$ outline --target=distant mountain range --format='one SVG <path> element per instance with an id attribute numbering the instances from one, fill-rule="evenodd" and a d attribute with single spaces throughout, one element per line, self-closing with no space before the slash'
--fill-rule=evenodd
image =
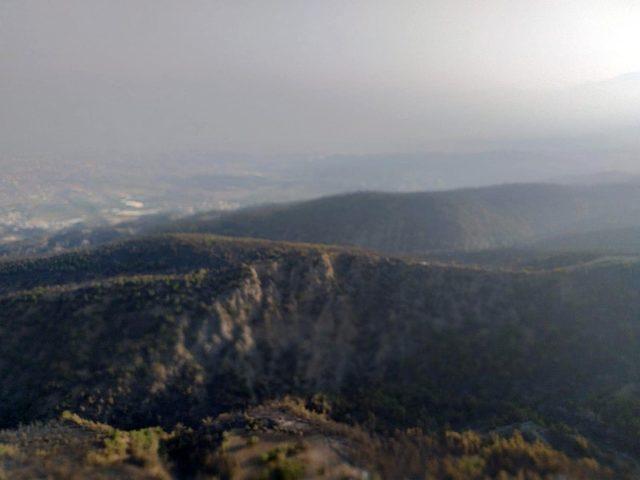
<path id="1" fill-rule="evenodd" d="M 175 228 L 180 231 L 206 232 L 224 235 L 304 242 L 350 245 L 393 254 L 418 254 L 439 251 L 467 251 L 528 245 L 549 238 L 612 228 L 626 228 L 640 225 L 640 185 L 631 183 L 588 186 L 572 186 L 544 184 L 520 184 L 442 192 L 400 193 L 365 192 L 329 197 L 303 202 L 247 209 L 210 218 L 205 214 L 177 221 Z"/>
<path id="2" fill-rule="evenodd" d="M 617 171 L 606 171 L 590 174 L 564 176 L 556 178 L 550 183 L 556 183 L 568 185 L 594 185 L 592 186 L 611 184 L 640 184 L 640 174 L 636 172 Z"/>
<path id="3" fill-rule="evenodd" d="M 129 220 L 154 213 L 175 213 L 186 214 L 214 209 L 227 210 L 270 202 L 290 202 L 355 191 L 381 191 L 394 192 L 441 191 L 515 182 L 559 182 L 584 175 L 599 183 L 595 173 L 612 168 L 630 171 L 637 167 L 634 155 L 639 149 L 618 149 L 619 141 L 608 147 L 595 146 L 587 149 L 579 145 L 542 148 L 533 145 L 476 152 L 430 152 L 411 154 L 353 155 L 261 159 L 219 155 L 195 155 L 176 158 L 124 160 L 75 160 L 41 159 L 36 169 L 28 159 L 0 159 L 4 171 L 0 179 L 0 246 L 16 241 L 49 235 L 62 228 L 85 225 L 93 228 Z M 591 140 L 600 141 L 593 134 Z"/>
<path id="4" fill-rule="evenodd" d="M 597 183 L 584 179 L 570 184 L 517 184 L 439 192 L 396 193 L 364 192 L 332 196 L 307 201 L 260 206 L 229 212 L 214 211 L 181 218 L 166 216 L 153 216 L 111 227 L 89 228 L 78 226 L 52 234 L 37 236 L 30 240 L 6 245 L 0 248 L 0 254 L 10 255 L 48 252 L 103 243 L 144 233 L 179 232 L 209 233 L 237 237 L 251 237 L 275 240 L 355 246 L 389 254 L 422 255 L 443 252 L 468 252 L 506 248 L 549 250 L 559 246 L 565 236 L 575 248 L 615 251 L 619 246 L 622 252 L 640 251 L 640 239 L 635 240 L 635 227 L 640 226 L 640 183 L 631 180 L 625 183 L 604 181 Z M 608 239 L 606 231 L 612 232 Z"/>

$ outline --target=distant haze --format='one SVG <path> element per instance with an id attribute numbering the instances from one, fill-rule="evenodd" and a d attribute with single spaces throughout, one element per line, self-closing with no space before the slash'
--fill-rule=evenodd
<path id="1" fill-rule="evenodd" d="M 102 156 L 176 154 L 192 151 L 231 151 L 258 154 L 373 154 L 435 150 L 512 148 L 516 146 L 565 144 L 635 150 L 640 111 L 640 46 L 640 3 L 633 1 L 488 0 L 484 1 L 227 1 L 95 0 L 21 1 L 5 0 L 0 3 L 0 161 L 11 156 L 89 154 Z"/>

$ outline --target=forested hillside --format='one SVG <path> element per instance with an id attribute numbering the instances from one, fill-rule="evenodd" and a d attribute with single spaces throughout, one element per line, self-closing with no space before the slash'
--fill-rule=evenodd
<path id="1" fill-rule="evenodd" d="M 156 215 L 121 224 L 100 227 L 76 226 L 53 233 L 37 235 L 27 240 L 0 245 L 0 257 L 13 257 L 62 251 L 83 246 L 97 246 L 119 239 L 133 238 L 141 234 L 193 232 L 277 240 L 356 246 L 389 254 L 417 256 L 450 253 L 462 254 L 494 250 L 502 255 L 505 248 L 540 252 L 577 251 L 616 253 L 637 253 L 640 249 L 640 185 L 632 182 L 624 184 L 577 185 L 521 184 L 436 192 L 396 193 L 363 192 L 322 198 L 303 202 L 257 206 L 232 212 L 210 211 L 182 218 L 170 215 Z"/>
<path id="2" fill-rule="evenodd" d="M 633 227 L 604 229 L 566 235 L 545 239 L 534 246 L 541 250 L 554 250 L 560 252 L 576 251 L 577 250 L 606 253 L 632 254 L 636 254 L 640 253 L 640 226 Z"/>
<path id="3" fill-rule="evenodd" d="M 302 242 L 354 245 L 389 253 L 416 254 L 436 251 L 475 250 L 524 245 L 547 238 L 611 228 L 640 226 L 640 186 L 635 184 L 615 185 L 577 186 L 534 184 L 515 184 L 492 187 L 441 192 L 391 193 L 366 192 L 322 198 L 305 202 L 254 208 L 219 216 L 200 215 L 180 221 L 169 229 Z"/>
<path id="4" fill-rule="evenodd" d="M 6 427 L 54 417 L 65 409 L 117 427 L 136 428 L 158 425 L 170 430 L 177 422 L 196 424 L 202 418 L 289 395 L 310 399 L 321 396 L 331 408 L 333 418 L 383 431 L 418 426 L 429 432 L 445 428 L 490 430 L 527 421 L 550 427 L 557 424 L 590 438 L 597 445 L 609 445 L 637 456 L 640 452 L 637 442 L 640 369 L 637 354 L 640 349 L 640 263 L 631 260 L 543 273 L 491 272 L 480 269 L 413 264 L 350 250 L 193 235 L 166 235 L 119 243 L 93 250 L 0 264 L 0 340 L 4 348 L 0 360 L 0 426 Z"/>

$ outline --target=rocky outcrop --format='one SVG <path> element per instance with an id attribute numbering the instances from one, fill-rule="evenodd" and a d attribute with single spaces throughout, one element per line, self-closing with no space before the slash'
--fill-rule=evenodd
<path id="1" fill-rule="evenodd" d="M 129 426 L 186 422 L 237 406 L 290 393 L 305 395 L 322 393 L 333 397 L 344 415 L 375 415 L 401 423 L 478 421 L 522 407 L 535 408 L 560 402 L 576 402 L 619 385 L 638 381 L 638 367 L 630 360 L 639 347 L 640 269 L 636 264 L 537 274 L 494 272 L 466 268 L 420 265 L 348 251 L 255 242 L 248 245 L 202 237 L 178 236 L 152 240 L 154 254 L 173 258 L 170 269 L 158 258 L 152 275 L 128 274 L 126 261 L 112 266 L 101 251 L 85 253 L 84 264 L 102 266 L 85 281 L 56 286 L 45 285 L 0 296 L 0 383 L 0 423 L 6 426 L 51 416 L 67 408 L 93 419 Z M 67 268 L 58 256 L 37 265 L 41 271 Z M 27 278 L 31 263 L 10 268 L 16 278 Z M 117 250 L 112 258 L 124 259 L 124 252 Z"/>

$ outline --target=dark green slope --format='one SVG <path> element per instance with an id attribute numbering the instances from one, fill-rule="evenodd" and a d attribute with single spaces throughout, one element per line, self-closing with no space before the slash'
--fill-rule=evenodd
<path id="1" fill-rule="evenodd" d="M 631 254 L 640 254 L 640 227 L 626 227 L 628 228 L 606 229 L 560 236 L 544 240 L 534 245 L 535 248 L 542 250 L 551 250 L 560 252 L 575 251 L 577 250 L 606 253 Z"/>
<path id="2" fill-rule="evenodd" d="M 179 234 L 166 234 L 138 238 L 131 240 L 117 242 L 92 249 L 82 248 L 54 255 L 34 256 L 0 260 L 0 294 L 32 288 L 96 281 L 113 277 L 149 274 L 183 274 L 202 268 L 214 271 L 236 268 L 246 262 L 259 261 L 277 258 L 285 252 L 302 254 L 314 246 L 293 245 L 282 242 L 272 242 L 261 240 L 239 239 L 209 235 Z M 325 247 L 328 252 L 336 249 Z"/>
<path id="3" fill-rule="evenodd" d="M 177 222 L 171 229 L 302 242 L 355 245 L 390 253 L 412 254 L 448 250 L 477 250 L 526 244 L 550 237 L 605 228 L 619 228 L 640 225 L 640 185 L 568 186 L 536 184 L 521 184 L 442 192 L 398 193 L 358 193 L 321 198 L 311 201 L 250 209 L 211 218 L 201 215 Z"/>
<path id="4" fill-rule="evenodd" d="M 562 421 L 599 438 L 615 441 L 634 452 L 640 427 L 635 420 L 640 402 L 640 264 L 613 263 L 552 273 L 533 274 L 489 272 L 480 270 L 416 265 L 350 251 L 264 242 L 223 240 L 209 236 L 179 235 L 149 238 L 88 251 L 2 265 L 4 296 L 0 297 L 0 425 L 7 426 L 53 416 L 63 408 L 121 426 L 168 425 L 196 420 L 231 408 L 287 394 L 310 395 L 323 392 L 333 399 L 337 416 L 385 427 L 419 425 L 429 428 L 450 424 L 456 427 L 499 425 L 521 420 Z"/>
<path id="5" fill-rule="evenodd" d="M 447 252 L 475 252 L 485 250 L 511 248 L 540 250 L 551 249 L 559 242 L 572 249 L 571 242 L 576 242 L 577 248 L 595 243 L 601 246 L 608 241 L 607 232 L 611 232 L 613 244 L 628 250 L 630 242 L 635 251 L 636 240 L 628 235 L 640 226 L 640 186 L 636 184 L 581 186 L 541 184 L 515 184 L 472 189 L 437 192 L 395 193 L 364 192 L 333 196 L 303 202 L 256 207 L 233 212 L 208 212 L 181 219 L 163 215 L 111 227 L 89 228 L 76 227 L 29 240 L 0 246 L 0 257 L 11 257 L 65 250 L 84 245 L 101 245 L 117 239 L 130 239 L 143 234 L 174 232 L 210 233 L 228 236 L 261 238 L 282 241 L 305 242 L 357 246 L 392 254 L 431 255 Z M 588 241 L 589 236 L 598 231 L 604 232 L 599 239 Z"/>

